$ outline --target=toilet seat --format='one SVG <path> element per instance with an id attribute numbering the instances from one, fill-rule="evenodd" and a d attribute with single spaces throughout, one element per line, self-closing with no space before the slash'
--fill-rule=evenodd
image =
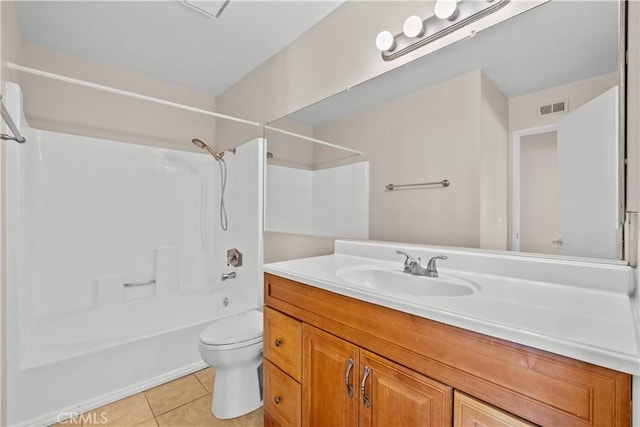
<path id="1" fill-rule="evenodd" d="M 215 321 L 202 331 L 200 335 L 200 342 L 201 346 L 212 349 L 229 349 L 243 347 L 255 344 L 261 342 L 263 337 L 263 314 L 255 309 L 251 311 L 240 313 L 227 317 Z"/>

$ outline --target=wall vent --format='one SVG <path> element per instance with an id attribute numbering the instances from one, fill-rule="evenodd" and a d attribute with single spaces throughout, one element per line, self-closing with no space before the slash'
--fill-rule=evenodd
<path id="1" fill-rule="evenodd" d="M 541 105 L 538 108 L 538 117 L 545 117 L 553 115 L 557 115 L 564 114 L 568 112 L 568 99 L 564 99 L 547 104 Z"/>

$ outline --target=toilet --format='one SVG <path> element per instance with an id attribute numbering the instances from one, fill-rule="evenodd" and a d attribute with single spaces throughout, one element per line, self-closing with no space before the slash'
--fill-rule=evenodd
<path id="1" fill-rule="evenodd" d="M 217 320 L 204 329 L 200 335 L 199 349 L 202 359 L 215 369 L 213 400 L 211 410 L 214 416 L 219 419 L 226 419 L 238 417 L 253 411 L 262 406 L 262 364 L 263 342 L 263 315 L 258 309 L 237 314 Z"/>

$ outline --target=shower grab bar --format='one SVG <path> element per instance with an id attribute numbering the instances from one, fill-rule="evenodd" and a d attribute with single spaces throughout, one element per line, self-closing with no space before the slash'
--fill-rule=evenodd
<path id="1" fill-rule="evenodd" d="M 296 137 L 305 140 L 318 144 L 357 154 L 362 156 L 363 152 L 338 145 L 314 138 L 299 134 L 274 127 L 268 125 L 264 125 L 264 129 L 271 130 L 283 134 Z"/>
<path id="2" fill-rule="evenodd" d="M 439 185 L 443 187 L 447 187 L 450 185 L 450 181 L 448 179 L 444 179 L 444 180 L 437 182 L 418 183 L 410 184 L 391 184 L 391 183 L 385 186 L 385 187 L 388 191 L 392 191 L 396 188 L 403 187 L 405 187 L 426 186 Z"/>
<path id="3" fill-rule="evenodd" d="M 136 282 L 126 283 L 123 284 L 124 287 L 132 287 L 145 285 L 156 284 L 156 280 L 154 278 L 153 280 Z"/>
<path id="4" fill-rule="evenodd" d="M 1 97 L 0 95 L 1 113 L 2 117 L 7 124 L 14 136 L 6 134 L 0 134 L 0 139 L 5 140 L 12 140 L 17 142 L 22 143 L 26 142 L 26 138 L 21 134 L 11 116 L 5 106 L 3 102 L 1 102 Z"/>
<path id="5" fill-rule="evenodd" d="M 259 127 L 260 123 L 239 118 L 194 107 L 140 94 L 86 81 L 44 71 L 11 63 L 7 63 L 7 67 L 11 70 L 19 71 L 34 75 L 64 82 L 112 93 L 150 102 L 203 114 L 219 118 L 238 122 Z"/>

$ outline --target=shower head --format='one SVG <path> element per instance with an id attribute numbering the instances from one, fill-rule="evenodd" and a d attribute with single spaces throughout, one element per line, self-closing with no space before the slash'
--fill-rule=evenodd
<path id="1" fill-rule="evenodd" d="M 209 146 L 199 139 L 192 139 L 192 143 L 202 149 L 204 149 Z"/>
<path id="2" fill-rule="evenodd" d="M 191 140 L 192 143 L 200 148 L 205 150 L 209 152 L 216 160 L 221 160 L 225 154 L 230 153 L 234 153 L 234 155 L 236 150 L 235 148 L 231 149 L 224 150 L 224 151 L 218 154 L 208 145 L 199 139 L 195 138 Z"/>

